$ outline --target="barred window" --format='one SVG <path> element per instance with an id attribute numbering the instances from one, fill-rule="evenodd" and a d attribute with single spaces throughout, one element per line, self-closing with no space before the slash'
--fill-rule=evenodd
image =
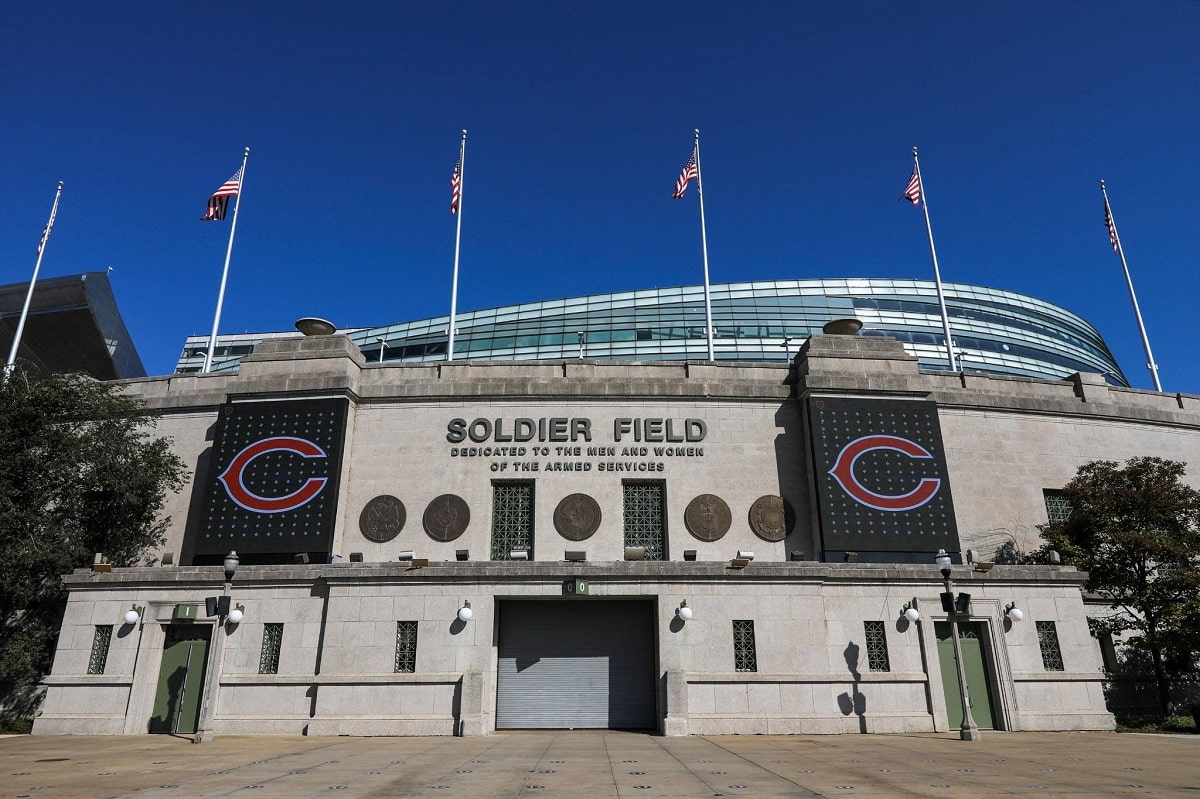
<path id="1" fill-rule="evenodd" d="M 1043 489 L 1044 500 L 1049 524 L 1059 524 L 1067 521 L 1072 513 L 1072 506 L 1061 490 L 1049 489 Z"/>
<path id="2" fill-rule="evenodd" d="M 733 620 L 734 658 L 736 671 L 757 672 L 755 635 L 754 630 L 754 624 L 752 620 Z"/>
<path id="3" fill-rule="evenodd" d="M 278 674 L 284 623 L 265 623 L 264 628 L 259 668 L 259 674 Z"/>
<path id="4" fill-rule="evenodd" d="M 397 621 L 395 662 L 394 671 L 398 673 L 415 673 L 418 626 L 417 621 Z"/>
<path id="5" fill-rule="evenodd" d="M 869 671 L 886 672 L 891 671 L 886 638 L 885 622 L 881 621 L 864 621 L 864 627 Z"/>
<path id="6" fill-rule="evenodd" d="M 1035 626 L 1037 631 L 1042 660 L 1044 669 L 1050 671 L 1063 671 L 1064 667 L 1058 638 L 1056 630 L 1056 623 L 1052 621 L 1036 621 Z"/>
<path id="7" fill-rule="evenodd" d="M 661 481 L 629 481 L 623 483 L 624 547 L 644 547 L 644 560 L 665 560 L 665 483 Z"/>
<path id="8" fill-rule="evenodd" d="M 520 482 L 493 482 L 493 503 L 491 549 L 491 560 L 509 560 L 514 549 L 528 551 L 532 560 L 534 493 L 534 484 L 530 481 Z"/>
<path id="9" fill-rule="evenodd" d="M 87 672 L 89 674 L 104 674 L 106 662 L 109 651 L 113 629 L 113 625 L 96 625 L 94 635 L 92 649 Z"/>

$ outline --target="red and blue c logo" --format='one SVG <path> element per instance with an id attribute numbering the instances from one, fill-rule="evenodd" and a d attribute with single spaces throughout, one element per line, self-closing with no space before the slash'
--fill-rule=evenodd
<path id="1" fill-rule="evenodd" d="M 828 472 L 848 495 L 865 506 L 882 511 L 899 512 L 914 510 L 929 502 L 940 491 L 941 478 L 922 478 L 913 490 L 901 495 L 882 495 L 871 490 L 860 482 L 855 472 L 858 459 L 867 453 L 877 450 L 887 450 L 896 451 L 915 459 L 932 459 L 933 455 L 918 444 L 907 439 L 889 435 L 869 435 L 857 439 L 847 444 L 840 452 L 833 467 Z"/>
<path id="2" fill-rule="evenodd" d="M 326 458 L 325 450 L 310 441 L 295 437 L 280 436 L 260 440 L 242 449 L 233 459 L 227 468 L 218 478 L 232 501 L 244 509 L 258 513 L 278 513 L 298 509 L 316 497 L 323 489 L 328 481 L 327 477 L 310 477 L 297 491 L 278 497 L 264 497 L 254 493 L 245 486 L 243 479 L 245 471 L 254 460 L 267 453 L 279 451 L 291 452 L 305 458 Z"/>

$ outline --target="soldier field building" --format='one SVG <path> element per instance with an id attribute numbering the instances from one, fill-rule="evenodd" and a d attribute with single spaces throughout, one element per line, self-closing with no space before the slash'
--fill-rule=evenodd
<path id="1" fill-rule="evenodd" d="M 1058 491 L 1085 461 L 1151 455 L 1187 461 L 1200 451 L 1200 397 L 1130 389 L 1081 355 L 1054 375 L 1021 374 L 1015 350 L 987 350 L 1010 368 L 948 370 L 902 334 L 854 335 L 855 324 L 821 330 L 828 313 L 801 345 L 755 361 L 597 357 L 568 329 L 559 357 L 491 359 L 384 359 L 386 342 L 361 332 L 260 337 L 227 369 L 124 380 L 125 389 L 162 413 L 158 428 L 194 473 L 185 491 L 169 498 L 170 535 L 151 565 L 122 569 L 102 562 L 69 575 L 66 615 L 35 734 L 139 734 L 480 735 L 516 728 L 656 729 L 660 734 L 930 732 L 958 729 L 963 711 L 948 618 L 954 612 L 972 714 L 980 729 L 1095 730 L 1114 726 L 1105 702 L 1102 645 L 1089 634 L 1080 573 L 1071 567 L 995 564 L 997 549 L 1037 547 L 1038 530 L 1061 507 Z M 942 548 L 952 556 L 953 607 L 943 605 L 944 582 L 932 558 Z M 845 299 L 833 310 L 862 318 L 871 310 Z"/>

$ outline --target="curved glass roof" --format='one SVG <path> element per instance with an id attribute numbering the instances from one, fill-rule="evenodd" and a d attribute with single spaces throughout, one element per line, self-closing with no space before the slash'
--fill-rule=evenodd
<path id="1" fill-rule="evenodd" d="M 637 360 L 707 360 L 703 286 L 683 286 L 550 300 L 459 313 L 456 328 L 454 360 L 560 360 L 566 358 Z M 710 289 L 714 334 L 714 356 L 719 361 L 784 362 L 812 335 L 833 319 L 854 317 L 865 323 L 861 335 L 895 337 L 927 369 L 949 370 L 935 285 L 932 281 L 871 278 L 790 280 L 713 284 Z M 957 366 L 968 372 L 1060 379 L 1079 371 L 1099 373 L 1115 385 L 1129 385 L 1099 332 L 1081 317 L 1061 307 L 1027 295 L 966 284 L 943 283 Z M 448 315 L 345 332 L 363 351 L 369 363 L 446 361 Z M 231 368 L 263 338 L 289 334 L 220 336 L 213 368 Z M 206 336 L 189 337 L 177 366 L 177 372 L 197 371 L 203 362 Z"/>

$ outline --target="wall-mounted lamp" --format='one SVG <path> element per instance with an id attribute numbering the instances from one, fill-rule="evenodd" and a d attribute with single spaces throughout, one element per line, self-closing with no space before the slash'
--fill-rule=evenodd
<path id="1" fill-rule="evenodd" d="M 848 551 L 843 553 L 843 562 L 850 563 L 854 563 L 858 562 L 859 556 L 857 552 Z"/>
<path id="2" fill-rule="evenodd" d="M 685 561 L 696 561 L 697 555 L 697 550 L 683 550 L 683 557 Z"/>
<path id="3" fill-rule="evenodd" d="M 750 560 L 743 558 L 733 558 L 729 564 L 729 568 L 740 569 L 746 568 L 749 564 Z"/>
<path id="4" fill-rule="evenodd" d="M 244 617 L 245 608 L 243 604 L 239 603 L 228 613 L 227 619 L 229 623 L 235 625 L 240 624 Z"/>
<path id="5" fill-rule="evenodd" d="M 587 554 L 585 550 L 564 550 L 564 560 L 570 562 L 582 562 L 587 560 Z"/>
<path id="6" fill-rule="evenodd" d="M 645 547 L 624 547 L 624 559 L 628 561 L 639 561 L 645 559 Z"/>
<path id="7" fill-rule="evenodd" d="M 469 561 L 469 549 L 456 549 L 456 561 Z"/>
<path id="8" fill-rule="evenodd" d="M 473 617 L 473 613 L 470 601 L 468 600 L 464 600 L 463 605 L 457 612 L 457 617 L 459 621 L 464 622 L 470 621 Z"/>
<path id="9" fill-rule="evenodd" d="M 1004 613 L 1007 618 L 1014 622 L 1018 622 L 1022 621 L 1024 617 L 1024 613 L 1021 609 L 1017 607 L 1015 601 L 1009 603 L 1004 609 Z"/>
<path id="10" fill-rule="evenodd" d="M 918 607 L 918 601 L 915 597 L 902 607 L 901 612 L 901 616 L 910 622 L 914 623 L 920 620 L 921 616 Z"/>
<path id="11" fill-rule="evenodd" d="M 675 615 L 682 621 L 686 622 L 691 620 L 694 616 L 693 610 L 688 606 L 686 600 L 682 600 L 680 604 L 675 611 Z"/>
<path id="12" fill-rule="evenodd" d="M 528 550 L 520 549 L 515 549 L 510 551 L 509 556 L 510 560 L 529 560 L 529 554 Z"/>
<path id="13" fill-rule="evenodd" d="M 743 559 L 749 561 L 753 561 L 755 556 L 753 551 L 748 551 L 738 550 L 736 556 L 739 559 Z"/>
<path id="14" fill-rule="evenodd" d="M 995 563 L 990 561 L 976 561 L 974 564 L 974 571 L 984 573 L 989 572 L 995 565 Z"/>
<path id="15" fill-rule="evenodd" d="M 146 607 L 134 604 L 129 611 L 126 611 L 123 618 L 125 624 L 134 624 L 140 621 Z"/>
<path id="16" fill-rule="evenodd" d="M 397 557 L 399 561 L 409 561 L 413 560 L 414 556 L 414 550 L 403 550 L 398 553 Z"/>

